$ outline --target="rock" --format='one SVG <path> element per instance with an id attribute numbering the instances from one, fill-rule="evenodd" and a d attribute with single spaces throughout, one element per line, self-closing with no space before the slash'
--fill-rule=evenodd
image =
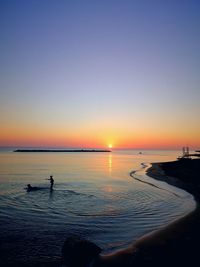
<path id="1" fill-rule="evenodd" d="M 68 238 L 67 238 L 63 245 L 62 250 L 62 258 L 65 265 L 71 267 L 86 267 L 101 253 L 102 249 L 93 243 L 78 236 L 72 236 Z"/>

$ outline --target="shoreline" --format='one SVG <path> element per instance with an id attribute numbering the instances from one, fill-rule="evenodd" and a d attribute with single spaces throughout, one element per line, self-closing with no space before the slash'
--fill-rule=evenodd
<path id="1" fill-rule="evenodd" d="M 178 177 L 174 174 L 173 176 L 173 170 L 170 168 L 175 167 L 177 167 L 172 165 L 174 164 L 175 166 L 178 161 L 173 161 L 171 162 L 155 163 L 151 163 L 151 167 L 148 168 L 146 172 L 146 173 L 148 176 L 157 180 L 166 182 L 169 184 L 182 189 L 193 195 L 194 198 L 196 202 L 200 202 L 200 194 L 197 189 L 191 178 L 189 176 L 187 182 L 186 179 L 184 180 L 179 177 Z M 196 186 L 200 187 L 200 182 L 199 180 L 199 185 Z M 170 164 L 171 166 L 169 167 L 166 165 Z M 199 161 L 200 163 L 200 159 L 196 159 Z M 199 173 L 194 174 L 197 176 L 198 174 Z M 169 174 L 170 172 L 170 176 Z"/>
<path id="2" fill-rule="evenodd" d="M 193 164 L 197 164 L 199 169 L 200 159 L 190 161 L 189 166 L 190 171 L 189 175 L 185 175 L 184 179 L 180 179 L 185 171 L 185 166 L 187 163 L 178 161 L 161 163 L 152 163 L 150 168 L 146 170 L 147 175 L 155 179 L 167 182 L 169 184 L 182 189 L 193 195 L 196 205 L 195 209 L 191 211 L 184 216 L 173 221 L 157 230 L 155 230 L 140 237 L 127 248 L 101 257 L 100 264 L 94 266 L 113 266 L 117 267 L 148 266 L 170 266 L 171 264 L 179 266 L 195 266 L 199 259 L 199 251 L 197 246 L 200 236 L 200 230 L 198 226 L 200 225 L 200 193 L 199 195 L 200 182 L 196 179 L 198 175 L 195 168 L 193 169 Z M 179 172 L 177 176 L 177 166 L 179 166 Z M 176 175 L 170 176 L 174 171 Z"/>

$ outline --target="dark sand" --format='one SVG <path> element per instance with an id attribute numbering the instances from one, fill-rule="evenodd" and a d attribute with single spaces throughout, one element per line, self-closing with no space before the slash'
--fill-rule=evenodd
<path id="1" fill-rule="evenodd" d="M 161 163 L 154 163 L 151 168 L 148 169 L 147 174 L 156 179 L 163 180 L 171 184 L 181 188 L 187 191 L 193 195 L 197 203 L 196 209 L 185 217 L 176 221 L 165 228 L 154 235 L 153 239 L 157 237 L 161 240 L 161 245 L 157 249 L 148 251 L 151 255 L 152 259 L 149 263 L 149 266 L 167 266 L 171 265 L 184 266 L 199 266 L 200 254 L 200 248 L 199 244 L 200 238 L 200 207 L 199 203 L 200 197 L 200 159 L 194 159 L 192 160 L 183 160 Z M 147 266 L 146 263 L 143 265 L 138 266 Z M 136 246 L 137 240 L 135 244 Z"/>

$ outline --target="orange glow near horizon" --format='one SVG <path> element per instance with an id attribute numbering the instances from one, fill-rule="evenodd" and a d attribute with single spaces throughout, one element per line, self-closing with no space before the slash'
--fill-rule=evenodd
<path id="1" fill-rule="evenodd" d="M 116 135 L 113 134 L 107 135 L 102 132 L 102 135 L 98 134 L 96 137 L 95 133 L 79 133 L 75 132 L 74 134 L 70 133 L 66 134 L 65 133 L 45 132 L 34 131 L 34 133 L 30 130 L 25 132 L 15 131 L 5 132 L 1 134 L 0 141 L 0 146 L 6 146 L 45 147 L 70 147 L 93 148 L 114 148 L 118 149 L 122 148 L 149 149 L 173 149 L 179 148 L 187 144 L 192 148 L 196 149 L 200 149 L 200 144 L 198 136 L 193 135 L 191 139 L 192 141 L 184 136 L 175 136 L 167 134 L 165 135 L 154 134 L 149 132 L 148 134 L 129 134 L 121 132 Z M 108 140 L 112 140 L 112 143 L 107 141 Z"/>
<path id="2" fill-rule="evenodd" d="M 146 126 L 140 125 L 140 128 L 134 128 L 128 125 L 122 123 L 121 128 L 114 125 L 114 124 L 109 127 L 106 123 L 99 126 L 96 122 L 83 128 L 77 126 L 70 129 L 59 125 L 52 127 L 52 125 L 26 125 L 25 128 L 23 124 L 13 125 L 9 127 L 9 125 L 2 125 L 0 140 L 0 146 L 49 147 L 64 147 L 99 148 L 111 148 L 118 149 L 122 148 L 149 149 L 176 149 L 186 145 L 186 144 L 190 147 L 196 149 L 200 149 L 199 130 L 197 129 L 186 132 L 184 132 L 182 127 L 176 132 L 174 128 L 168 128 L 167 132 L 165 128 L 152 126 L 150 124 Z"/>

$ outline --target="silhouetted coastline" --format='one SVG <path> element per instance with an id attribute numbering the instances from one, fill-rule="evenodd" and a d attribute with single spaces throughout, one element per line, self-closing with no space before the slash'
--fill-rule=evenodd
<path id="1" fill-rule="evenodd" d="M 197 205 L 195 210 L 189 214 L 184 218 L 173 225 L 171 231 L 172 237 L 168 238 L 167 242 L 162 242 L 159 248 L 159 254 L 155 251 L 151 252 L 152 257 L 155 256 L 153 262 L 157 262 L 158 264 L 153 266 L 158 266 L 164 259 L 165 263 L 164 263 L 166 267 L 171 263 L 178 266 L 195 266 L 199 260 L 199 250 L 198 245 L 200 237 L 200 207 L 199 203 L 200 197 L 200 181 L 199 177 L 200 169 L 200 159 L 193 159 L 189 160 L 180 160 L 171 162 L 157 163 L 153 163 L 151 167 L 147 170 L 147 174 L 151 177 L 156 179 L 165 181 L 170 184 L 178 187 L 183 189 L 187 191 L 193 195 L 196 201 Z M 170 231 L 170 225 L 169 227 L 169 233 Z"/>
<path id="2" fill-rule="evenodd" d="M 158 163 L 152 163 L 152 167 L 151 167 L 147 170 L 147 174 L 152 177 L 159 180 L 163 180 L 172 185 L 176 186 L 185 190 L 194 195 L 195 198 L 198 202 L 200 198 L 200 181 L 199 177 L 200 169 L 200 159 L 189 159 L 187 160 L 180 160 L 168 162 Z"/>

